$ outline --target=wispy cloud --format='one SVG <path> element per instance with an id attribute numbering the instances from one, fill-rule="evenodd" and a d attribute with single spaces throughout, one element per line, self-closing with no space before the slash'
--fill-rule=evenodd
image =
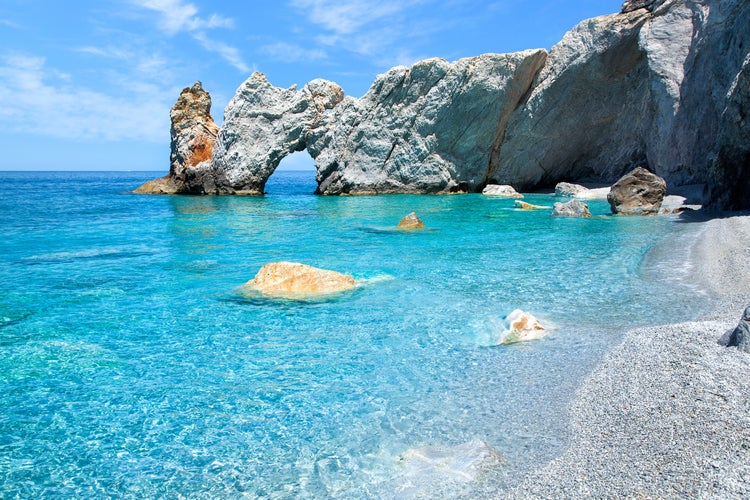
<path id="1" fill-rule="evenodd" d="M 141 89 L 133 89 L 130 95 L 115 97 L 83 87 L 77 87 L 61 78 L 61 73 L 47 67 L 45 58 L 26 55 L 13 54 L 0 58 L 0 128 L 67 139 L 82 140 L 102 139 L 115 141 L 130 140 L 149 142 L 163 142 L 165 132 L 168 128 L 168 111 L 172 96 L 151 86 Z M 162 113 L 154 113 L 161 108 Z"/>
<path id="2" fill-rule="evenodd" d="M 313 41 L 318 47 L 333 48 L 355 53 L 367 57 L 378 66 L 385 67 L 402 64 L 408 65 L 420 59 L 414 52 L 409 42 L 440 29 L 433 22 L 419 21 L 414 16 L 415 7 L 429 3 L 430 0 L 385 0 L 375 3 L 364 0 L 290 0 L 290 5 L 299 11 L 306 12 L 309 21 L 323 30 L 314 36 Z"/>
<path id="3" fill-rule="evenodd" d="M 158 26 L 169 36 L 182 32 L 188 33 L 194 39 L 206 50 L 217 54 L 228 63 L 243 73 L 248 73 L 249 67 L 243 59 L 239 49 L 220 41 L 215 40 L 207 35 L 207 31 L 218 28 L 234 28 L 234 20 L 214 13 L 207 17 L 199 16 L 199 10 L 194 4 L 185 2 L 181 0 L 132 0 L 135 5 L 159 13 Z"/>
<path id="4" fill-rule="evenodd" d="M 303 47 L 299 45 L 282 42 L 265 45 L 260 48 L 260 52 L 269 57 L 278 61 L 289 63 L 317 61 L 326 60 L 327 54 L 323 49 L 311 49 Z"/>
<path id="5" fill-rule="evenodd" d="M 21 27 L 20 25 L 10 20 L 6 19 L 0 18 L 0 26 L 3 26 L 15 29 L 20 29 Z"/>
<path id="6" fill-rule="evenodd" d="M 347 35 L 357 32 L 365 25 L 375 23 L 384 18 L 392 17 L 403 12 L 416 5 L 424 3 L 424 0 L 383 0 L 379 2 L 374 2 L 367 0 L 347 0 L 343 1 L 327 0 L 292 0 L 292 6 L 307 11 L 311 22 L 319 25 L 328 30 L 340 35 Z"/>

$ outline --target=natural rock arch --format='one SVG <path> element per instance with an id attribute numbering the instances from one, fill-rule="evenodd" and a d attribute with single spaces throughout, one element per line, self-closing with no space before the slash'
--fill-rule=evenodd
<path id="1" fill-rule="evenodd" d="M 312 80 L 299 91 L 295 86 L 285 89 L 273 86 L 262 73 L 255 72 L 239 89 L 225 110 L 224 122 L 217 138 L 212 161 L 215 186 L 212 193 L 223 194 L 258 195 L 263 193 L 266 182 L 284 157 L 296 151 L 304 151 L 307 147 L 307 137 L 311 130 L 318 126 L 325 111 L 334 107 L 343 99 L 343 90 L 335 83 L 320 79 Z"/>

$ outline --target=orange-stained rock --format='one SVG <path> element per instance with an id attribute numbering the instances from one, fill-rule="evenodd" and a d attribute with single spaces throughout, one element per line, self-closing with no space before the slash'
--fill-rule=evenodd
<path id="1" fill-rule="evenodd" d="M 400 229 L 418 229 L 425 228 L 423 221 L 417 216 L 415 212 L 412 212 L 402 218 L 399 223 L 397 227 Z"/>
<path id="2" fill-rule="evenodd" d="M 245 286 L 266 296 L 279 297 L 287 297 L 325 295 L 339 293 L 354 288 L 357 284 L 356 280 L 350 276 L 333 271 L 317 268 L 300 263 L 286 262 L 275 262 L 264 265 L 258 272 L 254 279 L 247 282 Z"/>
<path id="3" fill-rule="evenodd" d="M 532 204 L 518 200 L 517 199 L 514 203 L 515 208 L 521 209 L 524 210 L 534 210 L 549 209 L 552 208 L 548 206 L 544 206 L 536 205 Z"/>

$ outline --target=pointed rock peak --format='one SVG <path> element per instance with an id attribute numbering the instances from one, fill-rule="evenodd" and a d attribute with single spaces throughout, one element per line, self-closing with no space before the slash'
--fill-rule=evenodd
<path id="1" fill-rule="evenodd" d="M 316 108 L 319 113 L 332 109 L 344 99 L 344 91 L 339 85 L 334 82 L 322 79 L 314 79 L 306 84 L 303 89 L 311 95 Z"/>
<path id="2" fill-rule="evenodd" d="M 621 10 L 622 13 L 628 13 L 636 10 L 644 8 L 652 12 L 659 4 L 663 3 L 663 0 L 626 0 L 623 4 Z"/>

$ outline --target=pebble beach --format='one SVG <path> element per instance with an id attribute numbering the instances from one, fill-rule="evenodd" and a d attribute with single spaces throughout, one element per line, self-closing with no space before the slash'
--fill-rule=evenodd
<path id="1" fill-rule="evenodd" d="M 712 312 L 699 321 L 636 329 L 627 333 L 622 343 L 611 350 L 602 363 L 582 385 L 570 407 L 570 445 L 563 454 L 525 479 L 510 496 L 516 498 L 750 498 L 750 355 L 721 344 L 739 321 L 750 295 L 750 216 L 737 216 L 701 221 L 691 220 L 688 214 L 686 221 L 704 226 L 690 253 L 690 278 L 706 291 Z"/>

